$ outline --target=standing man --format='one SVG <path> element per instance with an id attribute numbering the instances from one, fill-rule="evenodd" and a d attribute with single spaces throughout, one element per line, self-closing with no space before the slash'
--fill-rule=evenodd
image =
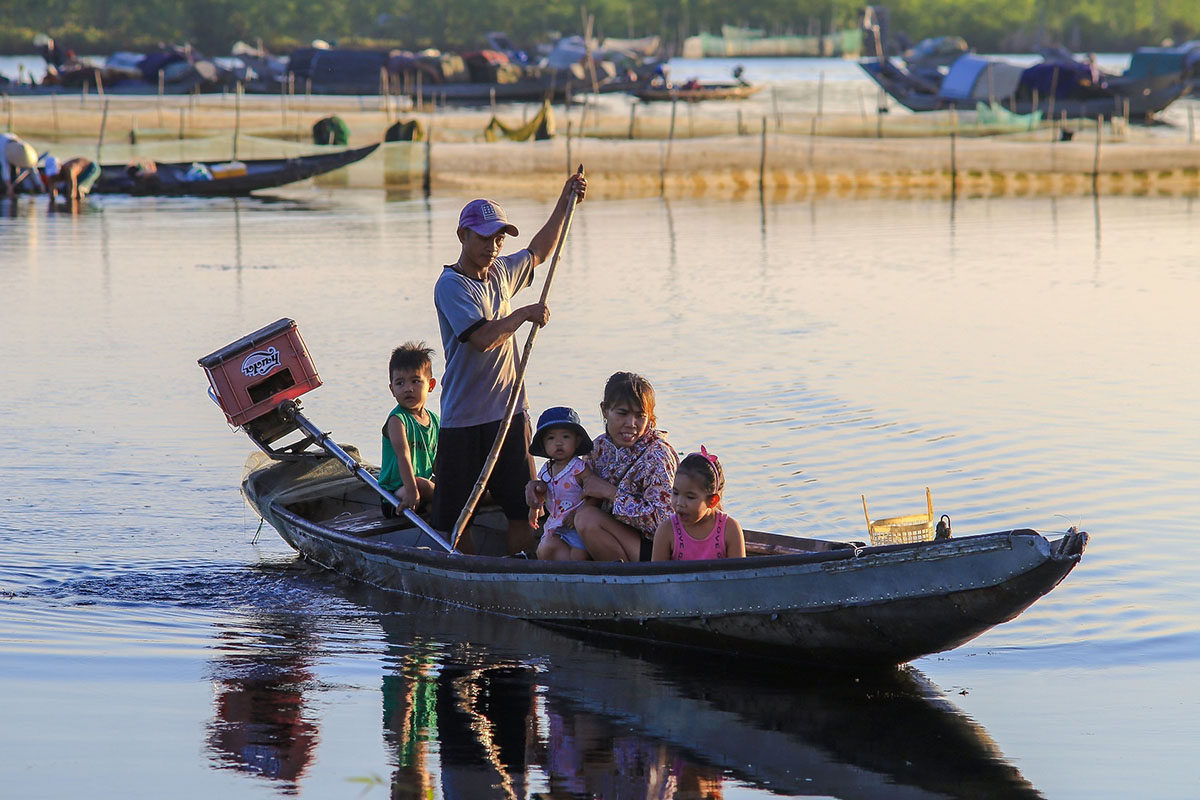
<path id="1" fill-rule="evenodd" d="M 526 321 L 545 326 L 549 318 L 549 308 L 542 302 L 511 309 L 511 296 L 532 283 L 535 268 L 554 252 L 562 235 L 568 208 L 585 197 L 586 181 L 582 174 L 569 177 L 547 222 L 524 249 L 507 256 L 500 256 L 506 235 L 520 235 L 497 202 L 475 199 L 461 210 L 457 233 L 461 246 L 457 262 L 445 266 L 436 284 L 434 295 L 446 365 L 442 382 L 441 425 L 434 473 L 437 479 L 431 515 L 431 526 L 442 531 L 452 531 L 491 450 L 516 381 L 517 364 L 513 336 Z M 493 500 L 500 504 L 508 521 L 508 552 L 531 550 L 534 544 L 524 492 L 526 483 L 533 477 L 527 399 L 522 385 L 512 421 L 487 486 Z"/>

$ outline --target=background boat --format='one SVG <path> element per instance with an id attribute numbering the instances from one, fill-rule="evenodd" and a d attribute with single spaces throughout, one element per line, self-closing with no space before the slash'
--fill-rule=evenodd
<path id="1" fill-rule="evenodd" d="M 101 166 L 101 174 L 91 191 L 96 194 L 113 194 L 169 196 L 244 196 L 256 191 L 283 186 L 333 171 L 361 160 L 371 154 L 380 145 L 376 143 L 365 147 L 291 158 L 237 161 L 155 163 L 155 173 L 141 177 L 127 164 L 110 164 Z M 194 175 L 198 165 L 207 170 L 210 178 L 204 179 L 189 178 L 189 173 Z"/>

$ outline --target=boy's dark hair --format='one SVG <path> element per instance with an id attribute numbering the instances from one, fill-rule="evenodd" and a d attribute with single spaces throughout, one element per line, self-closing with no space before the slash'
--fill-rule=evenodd
<path id="1" fill-rule="evenodd" d="M 395 371 L 402 370 L 417 372 L 426 372 L 432 378 L 432 359 L 434 352 L 424 341 L 416 342 L 410 341 L 394 349 L 390 357 L 388 377 L 390 382 Z"/>
<path id="2" fill-rule="evenodd" d="M 655 406 L 655 392 L 648 380 L 638 374 L 630 372 L 616 372 L 608 379 L 603 394 L 602 405 L 606 408 L 610 408 L 621 402 L 627 402 L 641 409 L 649 419 L 649 427 L 656 427 Z"/>

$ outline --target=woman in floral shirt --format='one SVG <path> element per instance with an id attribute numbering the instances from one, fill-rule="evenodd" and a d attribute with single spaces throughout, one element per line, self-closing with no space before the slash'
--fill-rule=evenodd
<path id="1" fill-rule="evenodd" d="M 596 561 L 649 561 L 654 531 L 672 513 L 671 488 L 679 458 L 661 431 L 655 429 L 655 391 L 646 379 L 633 373 L 621 372 L 611 376 L 607 382 L 601 407 L 606 423 L 606 431 L 595 439 L 590 468 L 579 474 L 585 496 L 601 500 L 600 505 L 585 504 L 575 512 L 575 527 L 582 537 L 590 556 Z"/>

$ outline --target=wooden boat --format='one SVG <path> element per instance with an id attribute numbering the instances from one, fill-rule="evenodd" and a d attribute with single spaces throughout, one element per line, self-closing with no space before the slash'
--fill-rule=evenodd
<path id="1" fill-rule="evenodd" d="M 1089 537 L 1073 529 L 1053 541 L 1028 528 L 938 540 L 869 548 L 860 542 L 837 542 L 746 531 L 748 558 L 681 562 L 547 562 L 505 556 L 507 522 L 496 509 L 477 511 L 470 534 L 476 556 L 456 551 L 447 537 L 409 510 L 402 517 L 384 518 L 379 498 L 395 501 L 351 448 L 340 446 L 301 413 L 296 399 L 321 383 L 293 320 L 281 319 L 198 360 L 210 379 L 210 392 L 231 425 L 240 426 L 262 452 L 248 465 L 241 489 L 251 507 L 306 559 L 374 587 L 528 621 L 644 640 L 817 664 L 890 666 L 958 646 L 1016 616 L 1053 588 L 1078 564 Z M 304 436 L 282 448 L 275 444 L 298 432 Z"/>
<path id="2" fill-rule="evenodd" d="M 654 86 L 644 85 L 631 89 L 630 93 L 644 102 L 668 102 L 672 101 L 695 102 L 706 100 L 718 100 L 745 99 L 762 90 L 763 86 L 739 82 L 729 83 L 708 83 L 689 88 L 687 84 L 675 86 Z"/>
<path id="3" fill-rule="evenodd" d="M 534 78 L 523 78 L 509 83 L 489 82 L 460 82 L 423 84 L 419 91 L 414 87 L 411 95 L 415 101 L 419 97 L 424 103 L 443 102 L 465 105 L 488 105 L 493 99 L 498 103 L 521 103 L 549 101 L 553 103 L 563 103 L 572 95 L 585 91 L 589 87 L 582 82 L 574 82 L 558 77 L 538 77 Z"/>
<path id="4" fill-rule="evenodd" d="M 909 545 L 871 547 L 746 531 L 748 558 L 702 562 L 618 563 L 566 563 L 450 553 L 406 519 L 383 519 L 378 498 L 337 460 L 312 454 L 303 458 L 255 463 L 241 486 L 248 502 L 294 549 L 311 561 L 373 586 L 536 622 L 638 638 L 821 664 L 894 665 L 961 645 L 994 626 L 1014 618 L 1060 582 L 1079 561 L 1088 535 L 1072 531 L 1051 542 L 1033 530 L 1016 530 Z M 499 554 L 506 524 L 499 511 L 478 514 L 473 531 L 477 550 Z"/>
<path id="5" fill-rule="evenodd" d="M 1189 74 L 1183 56 L 1160 52 L 1158 48 L 1142 48 L 1133 54 L 1129 69 L 1120 76 L 1106 76 L 1099 86 L 1091 82 L 1087 66 L 1074 61 L 1047 62 L 1024 67 L 1000 59 L 964 54 L 955 59 L 944 74 L 938 70 L 909 70 L 887 57 L 862 59 L 859 65 L 883 90 L 908 109 L 917 112 L 956 108 L 975 109 L 978 104 L 996 103 L 1015 114 L 1028 114 L 1041 110 L 1046 117 L 1101 118 L 1124 116 L 1140 121 L 1149 119 L 1187 91 Z"/>
<path id="6" fill-rule="evenodd" d="M 283 186 L 329 172 L 361 160 L 372 153 L 380 145 L 376 143 L 365 147 L 293 158 L 254 160 L 238 162 L 156 162 L 156 172 L 148 176 L 138 177 L 132 174 L 128 164 L 102 165 L 100 176 L 91 190 L 92 194 L 122 194 L 142 196 L 244 196 L 256 191 Z M 210 180 L 188 180 L 187 175 L 195 163 L 202 163 L 214 177 Z"/>

